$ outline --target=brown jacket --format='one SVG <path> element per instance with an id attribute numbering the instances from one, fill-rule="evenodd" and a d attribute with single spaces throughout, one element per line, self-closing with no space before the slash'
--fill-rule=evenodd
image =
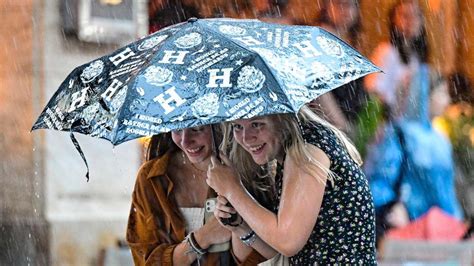
<path id="1" fill-rule="evenodd" d="M 185 239 L 185 222 L 175 202 L 172 191 L 174 185 L 166 173 L 169 159 L 169 154 L 147 162 L 140 168 L 132 196 L 132 204 L 130 212 L 126 236 L 127 241 L 131 249 L 135 265 L 173 265 L 173 249 Z M 212 265 L 235 264 L 230 252 L 208 253 L 200 259 L 201 265 Z M 242 265 L 255 265 L 265 259 L 257 253 L 253 251 Z"/>

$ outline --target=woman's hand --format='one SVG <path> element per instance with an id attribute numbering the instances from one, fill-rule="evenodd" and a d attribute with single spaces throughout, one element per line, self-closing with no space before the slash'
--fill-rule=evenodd
<path id="1" fill-rule="evenodd" d="M 228 201 L 225 197 L 221 196 L 218 196 L 216 206 L 214 211 L 214 215 L 219 222 L 220 222 L 222 226 L 226 227 L 229 230 L 233 232 L 239 231 L 239 227 L 247 229 L 249 228 L 241 216 L 237 213 L 233 207 L 227 205 Z M 237 216 L 237 217 L 232 225 L 226 225 L 222 223 L 222 219 L 225 218 L 230 218 L 232 214 L 238 215 Z"/>
<path id="2" fill-rule="evenodd" d="M 211 163 L 209 166 L 207 173 L 207 179 L 206 181 L 209 186 L 213 188 L 216 193 L 227 198 L 237 189 L 243 189 L 238 175 L 235 170 L 231 167 L 231 163 L 229 159 L 224 154 L 220 154 L 222 162 L 212 155 L 211 159 Z"/>
<path id="3" fill-rule="evenodd" d="M 222 226 L 218 220 L 214 217 L 212 217 L 199 229 L 195 233 L 196 240 L 201 247 L 205 249 L 214 244 L 218 244 L 230 241 L 231 237 L 231 232 L 226 227 Z"/>

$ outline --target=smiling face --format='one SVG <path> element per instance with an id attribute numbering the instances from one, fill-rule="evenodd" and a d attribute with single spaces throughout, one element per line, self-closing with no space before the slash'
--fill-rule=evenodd
<path id="1" fill-rule="evenodd" d="M 173 142 L 184 152 L 191 162 L 195 164 L 205 161 L 209 159 L 212 153 L 212 138 L 210 126 L 203 126 L 199 127 L 189 128 L 186 129 L 173 131 L 171 134 Z"/>
<path id="2" fill-rule="evenodd" d="M 263 116 L 261 117 L 253 118 L 245 120 L 237 120 L 232 123 L 234 139 L 241 147 L 249 153 L 257 164 L 262 165 L 274 159 L 281 161 L 283 158 L 282 134 L 278 130 L 278 121 L 276 116 Z"/>

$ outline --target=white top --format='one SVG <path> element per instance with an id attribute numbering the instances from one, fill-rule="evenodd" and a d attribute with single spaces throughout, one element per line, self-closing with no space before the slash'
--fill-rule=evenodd
<path id="1" fill-rule="evenodd" d="M 420 66 L 420 63 L 417 57 L 413 56 L 412 57 L 408 65 L 404 64 L 399 57 L 397 48 L 387 42 L 381 42 L 375 50 L 371 58 L 372 62 L 379 67 L 385 73 L 377 73 L 369 75 L 365 78 L 365 86 L 368 91 L 377 94 L 381 99 L 383 101 L 390 106 L 394 106 L 395 102 L 397 99 L 396 95 L 403 83 L 408 84 L 411 79 L 413 74 L 417 73 Z"/>
<path id="2" fill-rule="evenodd" d="M 204 217 L 205 209 L 203 208 L 193 207 L 195 208 L 180 208 L 180 210 L 183 215 L 186 225 L 186 233 L 197 230 L 198 229 L 203 226 L 204 222 Z"/>

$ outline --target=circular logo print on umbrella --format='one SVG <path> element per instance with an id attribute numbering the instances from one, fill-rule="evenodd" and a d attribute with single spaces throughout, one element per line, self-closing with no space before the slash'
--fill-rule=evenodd
<path id="1" fill-rule="evenodd" d="M 150 66 L 145 72 L 145 74 L 143 75 L 148 83 L 157 86 L 163 86 L 171 82 L 171 81 L 173 77 L 173 72 L 167 69 L 157 66 Z"/>
<path id="2" fill-rule="evenodd" d="M 91 124 L 94 120 L 97 123 L 96 119 L 97 120 L 98 120 L 102 114 L 101 110 L 99 109 L 101 108 L 99 103 L 97 102 L 84 108 L 80 115 L 84 120 L 87 124 Z"/>
<path id="3" fill-rule="evenodd" d="M 101 60 L 97 60 L 93 62 L 90 65 L 85 68 L 84 69 L 80 76 L 81 79 L 84 84 L 88 83 L 92 81 L 98 76 L 101 74 L 104 68 L 104 64 Z"/>
<path id="4" fill-rule="evenodd" d="M 140 51 L 148 50 L 149 49 L 154 47 L 159 44 L 163 41 L 169 36 L 167 35 L 162 35 L 160 36 L 156 36 L 145 40 L 139 45 L 137 49 Z"/>
<path id="5" fill-rule="evenodd" d="M 201 44 L 202 40 L 201 34 L 194 32 L 192 33 L 190 33 L 176 39 L 175 42 L 174 42 L 177 47 L 183 49 L 188 49 L 198 45 Z"/>
<path id="6" fill-rule="evenodd" d="M 346 83 L 352 80 L 354 76 L 358 76 L 361 75 L 362 71 L 358 68 L 356 66 L 353 62 L 347 62 L 347 63 L 342 65 L 341 67 L 340 74 L 344 81 Z"/>
<path id="7" fill-rule="evenodd" d="M 345 54 L 344 53 L 343 49 L 340 44 L 339 44 L 335 41 L 322 36 L 318 36 L 317 39 L 317 41 L 319 45 L 325 52 L 327 54 L 332 56 L 341 57 Z"/>
<path id="8" fill-rule="evenodd" d="M 118 92 L 117 91 L 114 97 L 111 101 L 109 106 L 110 110 L 110 113 L 115 114 L 122 106 L 125 101 L 126 95 L 128 88 L 127 86 L 123 86 Z"/>
<path id="9" fill-rule="evenodd" d="M 334 76 L 333 75 L 333 74 L 329 68 L 323 64 L 317 61 L 316 61 L 312 63 L 312 69 L 313 75 L 311 75 L 311 77 L 322 82 L 330 82 Z"/>
<path id="10" fill-rule="evenodd" d="M 246 30 L 244 28 L 228 25 L 222 25 L 220 26 L 219 27 L 219 31 L 225 34 L 236 36 L 241 36 L 245 34 L 246 34 Z"/>
<path id="11" fill-rule="evenodd" d="M 218 114 L 219 104 L 219 99 L 216 93 L 209 93 L 199 98 L 196 101 L 191 104 L 192 111 L 194 116 L 197 118 L 204 120 L 210 119 Z"/>
<path id="12" fill-rule="evenodd" d="M 285 59 L 284 59 L 278 68 L 279 74 L 284 78 L 286 83 L 290 83 L 301 84 L 305 81 L 306 75 L 306 69 L 301 66 L 304 66 L 304 62 L 302 62 L 301 58 L 295 57 L 289 57 Z"/>
<path id="13" fill-rule="evenodd" d="M 237 87 L 241 90 L 247 93 L 253 93 L 258 91 L 262 88 L 264 83 L 266 79 L 265 75 L 258 69 L 252 66 L 244 66 L 239 73 L 239 75 L 237 81 Z"/>

